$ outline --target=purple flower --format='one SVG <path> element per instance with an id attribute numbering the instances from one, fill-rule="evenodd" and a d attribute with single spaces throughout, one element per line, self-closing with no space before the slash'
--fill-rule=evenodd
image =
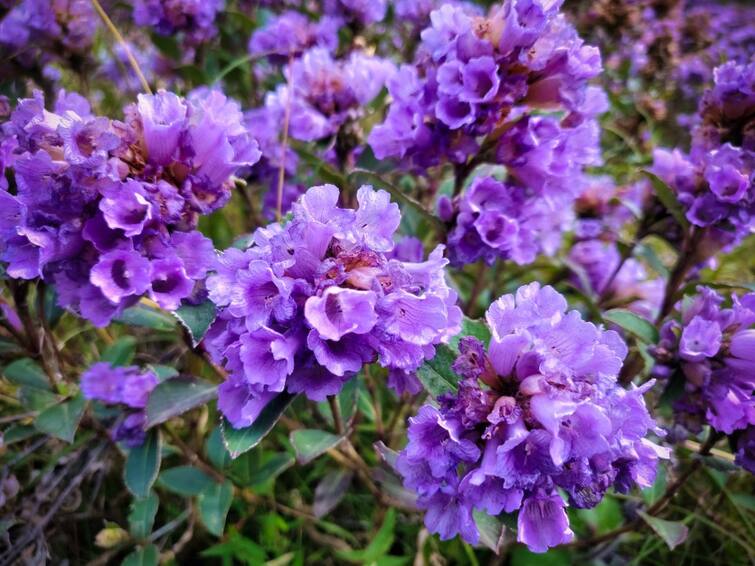
<path id="1" fill-rule="evenodd" d="M 81 389 L 85 398 L 99 401 L 107 405 L 120 405 L 124 410 L 120 420 L 116 424 L 111 432 L 114 441 L 121 441 L 127 446 L 132 447 L 140 445 L 143 441 L 145 436 L 144 427 L 146 420 L 145 410 L 149 395 L 156 386 L 158 382 L 156 375 L 150 371 L 141 371 L 137 366 L 119 367 L 113 366 L 107 362 L 100 362 L 91 366 L 81 377 Z"/>
<path id="2" fill-rule="evenodd" d="M 628 349 L 617 333 L 584 322 L 577 311 L 566 312 L 566 300 L 553 289 L 534 283 L 496 300 L 485 315 L 492 335 L 488 349 L 477 338 L 465 337 L 459 343 L 460 354 L 452 368 L 460 377 L 457 391 L 438 397 L 439 408 L 425 404 L 409 422 L 408 442 L 395 464 L 406 488 L 418 493 L 417 504 L 426 511 L 425 525 L 445 539 L 459 534 L 472 544 L 480 535 L 470 518 L 475 509 L 494 514 L 518 511 L 518 539 L 536 553 L 573 539 L 563 499 L 557 490 L 562 488 L 572 506 L 586 508 L 597 506 L 610 486 L 623 492 L 635 485 L 646 487 L 652 484 L 658 459 L 669 453 L 645 438 L 649 431 L 659 433 L 641 395 L 653 384 L 626 391 L 616 381 Z"/>
<path id="3" fill-rule="evenodd" d="M 430 14 L 431 25 L 421 32 L 421 45 L 414 65 L 402 67 L 388 85 L 392 100 L 385 121 L 371 130 L 369 142 L 377 158 L 398 157 L 408 168 L 420 170 L 446 162 L 461 164 L 480 152 L 480 142 L 497 128 L 498 134 L 488 145 L 500 145 L 499 152 L 520 155 L 518 139 L 499 136 L 519 121 L 527 122 L 532 111 L 544 109 L 570 111 L 570 127 L 558 132 L 561 137 L 572 136 L 574 144 L 559 139 L 559 151 L 586 155 L 572 168 L 577 170 L 597 154 L 597 130 L 593 117 L 607 108 L 597 90 L 586 83 L 601 71 L 600 55 L 596 48 L 584 45 L 574 30 L 558 12 L 561 2 L 547 3 L 530 0 L 509 0 L 486 16 L 477 16 L 474 9 L 462 2 L 444 4 Z M 402 1 L 395 7 L 398 14 L 426 11 L 426 1 L 410 10 Z M 565 164 L 569 156 L 560 154 L 553 160 Z M 589 128 L 593 139 L 586 144 Z"/>
<path id="4" fill-rule="evenodd" d="M 334 60 L 329 51 L 321 47 L 313 47 L 293 62 L 286 71 L 292 75 L 293 90 L 289 91 L 288 85 L 282 85 L 266 96 L 265 106 L 279 127 L 290 106 L 290 136 L 303 141 L 314 141 L 336 134 L 347 121 L 360 117 L 363 107 L 375 98 L 394 71 L 394 66 L 389 61 L 354 51 L 347 60 Z"/>
<path id="5" fill-rule="evenodd" d="M 755 425 L 755 399 L 752 394 L 754 385 L 755 360 L 755 294 L 749 293 L 741 297 L 731 296 L 731 307 L 723 307 L 724 298 L 713 290 L 705 287 L 698 287 L 696 297 L 680 302 L 679 312 L 665 323 L 661 331 L 661 339 L 652 352 L 658 361 L 653 371 L 660 377 L 676 374 L 683 378 L 685 386 L 682 394 L 676 398 L 673 404 L 676 420 L 692 432 L 698 432 L 703 424 L 709 424 L 715 429 L 731 436 Z"/>
<path id="6" fill-rule="evenodd" d="M 193 92 L 187 100 L 161 90 L 154 95 L 139 95 L 137 104 L 127 105 L 123 122 L 93 115 L 86 99 L 61 90 L 53 111 L 46 111 L 40 92 L 31 99 L 20 100 L 9 121 L 3 124 L 0 150 L 3 178 L 11 177 L 18 188 L 13 195 L 0 188 L 0 257 L 11 277 L 29 279 L 40 278 L 57 286 L 59 303 L 102 327 L 146 293 L 164 308 L 174 310 L 193 295 L 198 283 L 217 262 L 212 242 L 195 229 L 200 215 L 214 211 L 230 198 L 234 172 L 255 163 L 260 157 L 258 145 L 243 122 L 239 106 L 217 91 Z"/>
<path id="7" fill-rule="evenodd" d="M 150 285 L 151 267 L 150 262 L 138 253 L 132 250 L 115 250 L 102 255 L 99 261 L 91 268 L 91 283 L 100 288 L 103 294 L 112 302 L 117 304 L 126 297 L 143 294 Z"/>
<path id="8" fill-rule="evenodd" d="M 376 361 L 395 373 L 391 382 L 400 390 L 416 391 L 417 381 L 413 374 L 426 358 L 434 356 L 434 346 L 449 340 L 460 328 L 461 312 L 455 305 L 456 295 L 446 284 L 443 272 L 446 261 L 439 246 L 424 263 L 415 254 L 405 259 L 394 252 L 393 237 L 400 221 L 400 212 L 387 193 L 364 186 L 357 191 L 358 210 L 338 207 L 339 190 L 331 185 L 310 188 L 292 207 L 292 218 L 282 226 L 276 223 L 256 231 L 247 250 L 228 249 L 219 260 L 217 270 L 206 282 L 210 297 L 219 308 L 219 316 L 207 335 L 206 346 L 216 362 L 224 365 L 231 377 L 220 389 L 220 409 L 234 426 L 247 426 L 274 392 L 302 393 L 317 401 L 334 394 L 366 364 Z"/>
<path id="9" fill-rule="evenodd" d="M 224 0 L 207 0 L 200 2 L 196 0 L 135 0 L 133 14 L 134 23 L 139 26 L 151 26 L 159 35 L 171 35 L 182 34 L 189 46 L 194 46 L 210 40 L 217 34 L 214 22 L 217 13 L 223 8 Z"/>
<path id="10" fill-rule="evenodd" d="M 300 53 L 312 47 L 322 47 L 331 52 L 335 51 L 338 45 L 338 34 L 339 20 L 326 15 L 317 22 L 310 21 L 305 15 L 299 12 L 288 10 L 269 20 L 265 26 L 255 31 L 249 42 L 249 53 L 256 54 L 279 55 L 284 62 L 291 55 Z"/>
<path id="11" fill-rule="evenodd" d="M 179 139 L 182 132 L 186 127 L 186 120 L 188 108 L 185 102 L 175 94 L 163 91 L 159 91 L 156 95 L 138 95 L 137 107 L 142 119 L 142 129 L 150 160 L 157 165 L 166 165 L 172 161 L 173 155 L 178 148 Z"/>
<path id="12" fill-rule="evenodd" d="M 565 511 L 565 504 L 562 498 L 557 494 L 547 496 L 533 495 L 525 500 L 518 515 L 517 528 L 517 540 L 526 544 L 531 551 L 540 553 L 545 552 L 551 547 L 570 542 L 573 537 L 573 533 L 569 526 L 569 521 Z"/>

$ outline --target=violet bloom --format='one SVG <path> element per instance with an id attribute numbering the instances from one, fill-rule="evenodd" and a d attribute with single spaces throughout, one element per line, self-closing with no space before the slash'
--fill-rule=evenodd
<path id="1" fill-rule="evenodd" d="M 365 186 L 357 191 L 358 210 L 338 207 L 339 190 L 331 185 L 310 188 L 293 206 L 292 218 L 283 225 L 275 223 L 254 232 L 250 246 L 244 250 L 230 248 L 220 257 L 216 273 L 207 278 L 207 286 L 211 300 L 219 307 L 218 318 L 207 334 L 206 345 L 214 360 L 225 367 L 230 377 L 219 389 L 219 408 L 234 427 L 249 426 L 270 399 L 279 392 L 302 393 L 318 402 L 337 391 L 365 365 L 375 361 L 394 372 L 390 382 L 401 391 L 416 391 L 415 369 L 434 355 L 435 345 L 446 342 L 460 330 L 461 310 L 455 305 L 456 293 L 445 283 L 443 248 L 438 246 L 424 262 L 422 256 L 405 259 L 393 256 L 393 236 L 401 220 L 398 206 L 390 201 L 388 193 Z"/>
<path id="2" fill-rule="evenodd" d="M 421 34 L 422 40 L 415 65 L 404 65 L 387 84 L 392 100 L 385 121 L 372 129 L 369 142 L 377 158 L 396 157 L 409 168 L 420 170 L 446 162 L 462 164 L 481 151 L 480 140 L 498 128 L 504 132 L 507 117 L 514 123 L 536 110 L 570 112 L 569 127 L 558 133 L 563 138 L 573 134 L 570 130 L 597 114 L 597 98 L 587 82 L 601 71 L 600 57 L 596 48 L 585 45 L 559 12 L 560 2 L 542 2 L 538 0 L 508 0 L 493 8 L 486 17 L 479 16 L 463 3 L 444 3 L 430 14 L 431 23 Z M 497 143 L 508 144 L 511 152 L 516 153 L 516 140 L 502 140 Z M 398 14 L 408 11 L 402 1 L 396 8 Z M 560 163 L 567 163 L 568 156 L 560 155 L 555 158 Z M 571 153 L 568 142 L 561 140 L 558 144 Z M 590 148 L 582 147 L 585 154 L 590 156 Z M 427 3 L 419 2 L 417 10 Z"/>
<path id="3" fill-rule="evenodd" d="M 3 124 L 0 150 L 3 178 L 11 174 L 17 187 L 15 196 L 0 188 L 0 257 L 10 277 L 26 279 L 40 278 L 56 285 L 61 306 L 71 309 L 98 326 L 105 325 L 146 294 L 164 308 L 174 310 L 191 296 L 217 258 L 211 241 L 196 230 L 199 216 L 216 210 L 229 199 L 235 171 L 253 165 L 260 157 L 258 145 L 243 122 L 239 106 L 217 91 L 206 90 L 192 93 L 187 100 L 162 90 L 153 95 L 139 95 L 137 104 L 127 106 L 123 123 L 93 115 L 85 98 L 61 90 L 53 111 L 46 111 L 40 92 L 30 99 L 20 100 L 9 121 Z"/>
<path id="4" fill-rule="evenodd" d="M 657 375 L 669 378 L 669 387 L 683 386 L 683 391 L 675 399 L 673 404 L 676 420 L 693 433 L 699 432 L 704 424 L 708 424 L 716 430 L 731 436 L 746 436 L 745 431 L 755 426 L 755 327 L 755 293 L 749 293 L 741 297 L 731 296 L 731 307 L 724 307 L 724 297 L 708 287 L 698 287 L 696 296 L 680 303 L 678 313 L 664 324 L 661 331 L 661 340 L 652 352 L 658 362 L 654 370 Z"/>
<path id="5" fill-rule="evenodd" d="M 251 54 L 259 55 L 278 56 L 275 61 L 286 62 L 291 55 L 298 55 L 312 47 L 321 47 L 326 49 L 330 52 L 334 52 L 338 46 L 338 30 L 340 23 L 338 19 L 328 16 L 323 16 L 319 22 L 310 21 L 305 14 L 295 11 L 288 10 L 268 21 L 265 26 L 255 31 L 250 40 L 248 49 Z"/>
<path id="6" fill-rule="evenodd" d="M 0 20 L 0 56 L 4 59 L 12 59 L 25 68 L 40 67 L 49 62 L 65 59 L 72 56 L 80 58 L 91 50 L 95 34 L 100 21 L 90 2 L 86 0 L 23 0 L 16 2 L 5 3 L 7 9 Z"/>
<path id="7" fill-rule="evenodd" d="M 668 457 L 668 452 L 645 437 L 650 432 L 659 432 L 645 405 L 643 395 L 653 384 L 625 391 L 616 381 L 628 349 L 617 333 L 583 321 L 577 311 L 567 311 L 566 300 L 552 288 L 533 283 L 496 300 L 485 315 L 492 334 L 489 346 L 470 336 L 462 338 L 453 368 L 460 378 L 457 391 L 438 397 L 439 408 L 426 404 L 409 421 L 408 444 L 400 454 L 396 465 L 406 488 L 418 493 L 418 505 L 426 511 L 425 525 L 444 539 L 459 535 L 469 543 L 477 543 L 480 534 L 471 519 L 474 509 L 493 515 L 518 511 L 518 540 L 537 553 L 573 539 L 565 507 L 591 508 L 599 504 L 609 487 L 624 493 L 634 486 L 649 487 L 653 482 L 658 459 Z M 566 493 L 566 502 L 558 491 Z"/>
<path id="8" fill-rule="evenodd" d="M 455 202 L 451 218 L 453 227 L 448 236 L 449 256 L 456 266 L 483 260 L 490 264 L 499 259 L 508 259 L 520 264 L 531 263 L 538 254 L 544 253 L 550 255 L 556 252 L 561 241 L 562 234 L 570 224 L 572 213 L 568 205 L 570 199 L 544 198 L 533 191 L 490 177 L 477 177 L 471 185 Z"/>
<path id="9" fill-rule="evenodd" d="M 353 21 L 362 26 L 365 26 L 379 22 L 384 18 L 387 7 L 387 0 L 324 0 L 324 12 L 329 15 L 334 16 L 349 21 Z"/>
<path id="10" fill-rule="evenodd" d="M 714 69 L 714 86 L 704 94 L 699 107 L 699 122 L 692 132 L 692 146 L 688 154 L 678 149 L 673 150 L 657 149 L 654 153 L 653 172 L 663 179 L 676 194 L 690 223 L 706 233 L 706 238 L 701 248 L 731 247 L 755 231 L 755 136 L 753 132 L 751 116 L 755 110 L 755 91 L 752 84 L 755 73 L 755 63 L 741 64 L 731 62 Z"/>
<path id="11" fill-rule="evenodd" d="M 151 26 L 159 35 L 171 35 L 182 34 L 185 42 L 190 46 L 195 46 L 208 41 L 215 37 L 217 30 L 215 26 L 215 19 L 217 14 L 224 6 L 226 0 L 135 0 L 133 14 L 134 23 L 139 26 Z"/>
<path id="12" fill-rule="evenodd" d="M 282 124 L 286 109 L 290 104 L 290 134 L 293 138 L 305 141 L 315 141 L 335 134 L 347 121 L 360 117 L 363 107 L 375 98 L 394 71 L 394 67 L 389 61 L 354 51 L 346 61 L 335 61 L 327 49 L 316 47 L 307 51 L 287 68 L 286 72 L 293 74 L 293 88 L 290 93 L 287 85 L 280 85 L 277 90 L 267 95 L 265 106 L 277 124 Z"/>
<path id="13" fill-rule="evenodd" d="M 99 401 L 107 405 L 115 405 L 123 408 L 123 413 L 110 432 L 116 442 L 122 442 L 129 447 L 139 446 L 143 443 L 145 436 L 144 425 L 146 421 L 145 409 L 150 392 L 155 388 L 158 382 L 157 376 L 152 371 L 141 371 L 137 366 L 119 367 L 113 366 L 107 362 L 99 362 L 91 366 L 81 377 L 81 391 L 86 399 Z"/>

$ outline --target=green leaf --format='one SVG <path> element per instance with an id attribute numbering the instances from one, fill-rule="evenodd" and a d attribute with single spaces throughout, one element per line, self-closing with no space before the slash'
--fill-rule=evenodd
<path id="1" fill-rule="evenodd" d="M 674 192 L 664 181 L 654 174 L 646 170 L 642 171 L 649 179 L 653 187 L 655 193 L 659 201 L 663 204 L 666 209 L 685 231 L 689 228 L 689 224 L 685 215 L 684 210 L 678 200 Z"/>
<path id="2" fill-rule="evenodd" d="M 607 496 L 595 507 L 590 509 L 580 509 L 576 510 L 582 519 L 591 526 L 594 532 L 601 533 L 608 532 L 621 526 L 624 518 L 621 506 L 615 498 Z"/>
<path id="3" fill-rule="evenodd" d="M 446 228 L 439 218 L 431 213 L 419 202 L 407 194 L 402 190 L 374 172 L 362 169 L 355 169 L 348 177 L 349 181 L 362 183 L 358 179 L 365 179 L 374 184 L 378 188 L 382 188 L 389 192 L 392 197 L 401 204 L 410 208 L 417 213 L 432 226 L 438 234 L 445 234 Z"/>
<path id="4" fill-rule="evenodd" d="M 473 336 L 479 339 L 487 346 L 489 343 L 491 336 L 490 331 L 485 321 L 481 319 L 471 319 L 465 316 L 462 318 L 462 336 Z"/>
<path id="5" fill-rule="evenodd" d="M 147 497 L 153 484 L 158 476 L 161 458 L 161 440 L 159 430 L 154 429 L 147 432 L 143 445 L 130 449 L 127 456 L 124 473 L 125 484 L 131 493 L 138 498 Z"/>
<path id="6" fill-rule="evenodd" d="M 315 489 L 314 500 L 312 508 L 312 512 L 316 517 L 320 518 L 326 515 L 336 507 L 346 494 L 353 478 L 353 471 L 342 469 L 338 469 L 327 474 L 320 482 Z"/>
<path id="7" fill-rule="evenodd" d="M 157 377 L 159 382 L 161 382 L 174 377 L 178 377 L 179 373 L 177 369 L 171 366 L 164 365 L 158 364 L 151 364 L 147 367 L 154 372 Z"/>
<path id="8" fill-rule="evenodd" d="M 173 331 L 175 327 L 175 321 L 171 316 L 160 310 L 151 306 L 142 304 L 138 304 L 127 309 L 118 317 L 113 320 L 118 322 L 133 326 L 144 327 L 160 331 Z"/>
<path id="9" fill-rule="evenodd" d="M 372 539 L 370 543 L 364 550 L 344 551 L 337 551 L 336 555 L 345 560 L 370 564 L 387 554 L 393 544 L 395 535 L 396 509 L 390 508 L 387 512 L 382 526 Z"/>
<path id="10" fill-rule="evenodd" d="M 61 401 L 61 398 L 50 391 L 28 386 L 22 386 L 18 392 L 19 400 L 24 407 L 30 410 L 37 411 L 41 411 Z"/>
<path id="11" fill-rule="evenodd" d="M 153 544 L 149 544 L 138 549 L 126 556 L 120 566 L 157 566 L 158 562 L 159 554 L 157 547 Z"/>
<path id="12" fill-rule="evenodd" d="M 7 428 L 2 434 L 2 441 L 3 445 L 7 446 L 14 443 L 19 442 L 38 434 L 38 430 L 34 427 L 30 425 L 15 424 Z"/>
<path id="13" fill-rule="evenodd" d="M 146 409 L 147 418 L 145 423 L 148 428 L 167 421 L 171 418 L 184 413 L 198 406 L 205 404 L 217 396 L 217 386 L 209 382 L 192 377 L 176 377 L 162 382 L 150 393 Z"/>
<path id="14" fill-rule="evenodd" d="M 133 537 L 139 539 L 143 539 L 149 536 L 152 531 L 152 529 L 159 504 L 159 500 L 157 496 L 154 492 L 150 492 L 147 497 L 133 500 L 130 507 L 130 511 L 128 516 L 129 530 Z"/>
<path id="15" fill-rule="evenodd" d="M 184 465 L 164 470 L 160 473 L 157 482 L 158 485 L 177 494 L 189 497 L 197 495 L 211 486 L 213 479 L 203 471 L 192 466 Z"/>
<path id="16" fill-rule="evenodd" d="M 195 347 L 199 344 L 217 315 L 215 305 L 211 301 L 207 300 L 198 305 L 193 305 L 186 303 L 182 304 L 173 314 L 188 332 L 192 342 L 192 346 Z"/>
<path id="17" fill-rule="evenodd" d="M 233 496 L 233 486 L 228 480 L 221 484 L 214 482 L 198 495 L 198 506 L 200 518 L 209 532 L 217 536 L 222 536 L 224 529 L 227 514 L 230 508 Z"/>
<path id="18" fill-rule="evenodd" d="M 639 509 L 638 513 L 657 535 L 658 534 L 671 550 L 686 540 L 688 533 L 688 527 L 680 522 L 664 520 L 650 515 Z"/>
<path id="19" fill-rule="evenodd" d="M 15 385 L 31 387 L 43 390 L 50 391 L 50 384 L 46 375 L 42 369 L 36 362 L 29 358 L 25 358 L 14 361 L 3 369 L 3 376 Z"/>
<path id="20" fill-rule="evenodd" d="M 617 325 L 623 329 L 631 333 L 647 344 L 655 344 L 659 339 L 658 331 L 655 326 L 643 318 L 630 311 L 623 309 L 612 309 L 603 314 L 604 320 L 609 321 Z"/>
<path id="21" fill-rule="evenodd" d="M 228 536 L 226 541 L 213 546 L 201 552 L 200 556 L 205 557 L 234 558 L 241 563 L 251 565 L 262 564 L 268 559 L 265 550 L 260 545 L 238 533 L 233 527 L 230 527 Z"/>
<path id="22" fill-rule="evenodd" d="M 86 403 L 86 401 L 81 393 L 69 400 L 46 409 L 39 414 L 34 421 L 34 425 L 39 431 L 55 437 L 70 443 L 74 440 L 75 434 L 84 411 Z"/>
<path id="23" fill-rule="evenodd" d="M 58 304 L 58 298 L 56 290 L 50 286 L 46 286 L 44 293 L 44 315 L 51 329 L 55 327 L 65 311 Z"/>
<path id="24" fill-rule="evenodd" d="M 266 459 L 265 463 L 258 467 L 249 471 L 246 481 L 248 485 L 253 486 L 261 487 L 267 483 L 274 479 L 286 470 L 294 465 L 295 461 L 294 457 L 290 454 L 286 452 L 274 454 Z"/>
<path id="25" fill-rule="evenodd" d="M 667 484 L 667 478 L 665 466 L 659 464 L 653 485 L 646 489 L 642 490 L 641 494 L 645 502 L 648 506 L 653 504 L 662 497 L 666 490 Z"/>
<path id="26" fill-rule="evenodd" d="M 211 432 L 207 439 L 205 449 L 207 457 L 214 467 L 221 470 L 228 466 L 231 461 L 230 455 L 223 445 L 223 440 L 221 431 L 219 426 L 216 426 Z"/>
<path id="27" fill-rule="evenodd" d="M 571 566 L 575 563 L 567 550 L 558 548 L 551 548 L 545 553 L 540 554 L 531 552 L 525 546 L 517 545 L 512 548 L 510 566 Z"/>
<path id="28" fill-rule="evenodd" d="M 313 429 L 302 429 L 291 432 L 290 439 L 296 453 L 296 458 L 299 464 L 303 465 L 307 464 L 337 445 L 343 438 L 329 432 Z"/>
<path id="29" fill-rule="evenodd" d="M 348 184 L 347 178 L 334 167 L 310 151 L 305 144 L 300 143 L 290 140 L 291 145 L 303 161 L 312 168 L 314 175 L 324 181 L 335 185 L 341 189 L 347 188 Z"/>
<path id="30" fill-rule="evenodd" d="M 132 362 L 135 355 L 136 347 L 136 339 L 131 336 L 124 336 L 117 339 L 112 345 L 108 346 L 102 354 L 101 359 L 109 363 L 114 366 L 127 366 Z"/>
<path id="31" fill-rule="evenodd" d="M 496 554 L 499 554 L 502 545 L 504 541 L 504 537 L 505 527 L 500 520 L 482 511 L 475 510 L 473 513 L 474 520 L 480 534 L 480 542 Z"/>
<path id="32" fill-rule="evenodd" d="M 433 359 L 425 362 L 417 371 L 417 376 L 423 384 L 428 392 L 435 398 L 444 393 L 453 392 L 457 391 L 457 385 L 459 378 L 452 369 L 452 365 L 456 358 L 456 353 L 448 346 L 441 344 L 436 349 L 436 354 Z"/>
<path id="33" fill-rule="evenodd" d="M 221 428 L 225 447 L 234 459 L 245 452 L 255 447 L 267 435 L 295 397 L 296 396 L 284 391 L 280 393 L 267 404 L 253 424 L 247 427 L 236 429 L 224 418 L 221 422 Z"/>

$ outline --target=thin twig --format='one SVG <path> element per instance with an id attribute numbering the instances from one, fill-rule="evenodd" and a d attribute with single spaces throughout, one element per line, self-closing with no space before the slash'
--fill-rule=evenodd
<path id="1" fill-rule="evenodd" d="M 290 117 L 293 97 L 293 71 L 292 67 L 293 59 L 293 51 L 289 56 L 287 90 L 288 95 L 284 112 L 283 135 L 278 176 L 276 207 L 276 221 L 280 222 L 282 215 L 283 189 L 285 176 L 286 154 L 288 142 Z"/>
<path id="2" fill-rule="evenodd" d="M 130 64 L 137 76 L 145 92 L 152 95 L 152 91 L 135 58 L 127 42 L 100 4 L 98 0 L 91 0 L 93 6 L 107 27 L 114 36 L 124 50 Z"/>
<path id="3" fill-rule="evenodd" d="M 343 435 L 345 430 L 338 399 L 335 395 L 327 397 L 333 418 L 336 432 L 339 436 Z"/>

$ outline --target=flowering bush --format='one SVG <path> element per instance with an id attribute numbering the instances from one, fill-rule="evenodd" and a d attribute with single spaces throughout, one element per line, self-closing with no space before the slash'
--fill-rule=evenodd
<path id="1" fill-rule="evenodd" d="M 211 562 L 261 564 L 511 564 L 752 562 L 755 429 L 755 120 L 754 8 L 746 2 L 583 0 L 256 0 L 0 0 L 0 564 L 56 562 L 145 564 Z"/>

